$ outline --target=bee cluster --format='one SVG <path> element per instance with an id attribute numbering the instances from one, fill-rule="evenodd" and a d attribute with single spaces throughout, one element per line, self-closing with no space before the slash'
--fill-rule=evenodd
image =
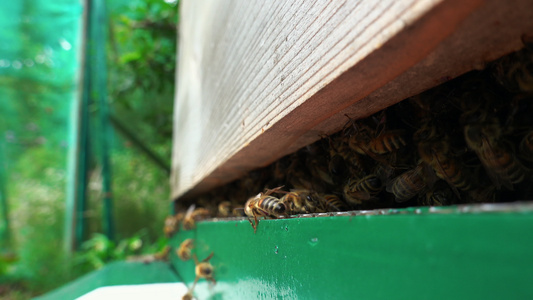
<path id="1" fill-rule="evenodd" d="M 182 216 L 185 224 L 188 218 L 193 222 L 208 217 L 248 216 L 255 230 L 258 217 L 274 217 L 310 213 L 417 206 L 435 206 L 470 203 L 505 202 L 532 199 L 533 158 L 533 47 L 529 46 L 489 64 L 485 70 L 470 72 L 447 83 L 410 98 L 364 119 L 355 120 L 348 117 L 343 129 L 293 153 L 264 168 L 250 172 L 247 176 L 191 201 L 177 201 L 177 211 L 185 212 L 193 202 L 197 208 Z"/>

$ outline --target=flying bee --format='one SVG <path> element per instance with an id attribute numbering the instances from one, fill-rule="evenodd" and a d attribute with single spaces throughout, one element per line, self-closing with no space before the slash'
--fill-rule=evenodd
<path id="1" fill-rule="evenodd" d="M 188 291 L 187 293 L 182 296 L 182 300 L 193 300 L 194 298 L 193 293 L 192 295 L 192 291 Z"/>
<path id="2" fill-rule="evenodd" d="M 179 230 L 179 225 L 183 218 L 184 218 L 184 214 L 182 213 L 178 213 L 178 214 L 171 216 L 169 216 L 165 219 L 164 228 L 163 230 L 166 237 L 170 237 L 171 236 Z"/>
<path id="3" fill-rule="evenodd" d="M 199 261 L 196 255 L 197 254 L 193 254 L 193 258 L 196 266 L 195 267 L 195 272 L 196 276 L 195 283 L 201 278 L 211 281 L 214 285 L 216 282 L 214 278 L 213 279 L 214 272 L 214 268 L 210 262 L 209 264 L 209 260 L 213 257 L 214 253 L 212 253 L 202 261 Z"/>
<path id="4" fill-rule="evenodd" d="M 218 216 L 223 217 L 230 217 L 232 214 L 232 205 L 230 201 L 222 201 L 224 202 L 220 202 L 218 206 Z"/>
<path id="5" fill-rule="evenodd" d="M 213 265 L 208 261 L 213 257 L 214 253 L 211 253 L 208 257 L 201 261 L 199 261 L 195 253 L 192 257 L 194 259 L 195 265 L 195 273 L 196 277 L 191 287 L 188 291 L 181 299 L 193 299 L 193 292 L 196 285 L 198 281 L 202 278 L 207 280 L 215 284 L 216 284 L 214 277 L 214 269 Z"/>
<path id="6" fill-rule="evenodd" d="M 196 228 L 196 222 L 209 218 L 211 215 L 210 211 L 204 208 L 199 208 L 195 209 L 195 205 L 194 204 L 189 207 L 189 208 L 183 220 L 183 228 L 186 230 L 191 230 L 195 228 Z"/>
<path id="7" fill-rule="evenodd" d="M 422 162 L 413 169 L 407 171 L 398 176 L 387 184 L 386 190 L 394 195 L 397 202 L 401 203 L 409 200 L 423 191 L 434 184 L 434 173 L 430 170 L 428 170 L 428 166 Z"/>
<path id="8" fill-rule="evenodd" d="M 184 240 L 176 251 L 177 256 L 183 261 L 187 261 L 187 260 L 191 259 L 191 252 L 194 247 L 194 240 L 189 238 L 189 239 Z"/>
<path id="9" fill-rule="evenodd" d="M 255 233 L 257 229 L 258 223 L 258 217 L 261 216 L 276 218 L 284 214 L 287 210 L 285 204 L 279 199 L 270 195 L 273 193 L 279 192 L 283 186 L 270 190 L 268 190 L 264 193 L 258 193 L 255 197 L 249 198 L 245 205 L 244 210 L 245 214 L 249 217 L 249 221 L 253 228 Z M 253 217 L 255 222 L 256 223 L 252 222 L 251 217 Z"/>
<path id="10" fill-rule="evenodd" d="M 361 204 L 365 201 L 373 199 L 380 193 L 383 187 L 383 183 L 381 179 L 376 175 L 369 175 L 361 179 L 357 178 L 351 178 L 348 182 L 344 187 L 344 195 L 347 202 L 354 205 Z"/>
<path id="11" fill-rule="evenodd" d="M 324 195 L 320 195 L 320 199 L 321 199 L 325 208 L 326 212 L 332 212 L 330 211 L 336 212 L 349 210 L 346 204 L 336 195 L 332 194 L 326 194 Z"/>

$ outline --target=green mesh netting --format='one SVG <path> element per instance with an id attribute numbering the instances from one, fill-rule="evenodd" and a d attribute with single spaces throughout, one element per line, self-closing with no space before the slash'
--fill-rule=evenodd
<path id="1" fill-rule="evenodd" d="M 0 186 L 7 187 L 1 191 L 3 204 L 8 198 L 12 206 L 40 205 L 50 197 L 64 197 L 68 155 L 72 142 L 73 123 L 76 116 L 72 114 L 75 101 L 78 96 L 81 41 L 81 25 L 83 9 L 79 0 L 17 0 L 0 2 L 0 150 L 0 173 Z M 29 221 L 15 215 L 10 218 L 14 224 Z M 5 236 L 7 223 L 4 216 L 0 230 Z M 43 218 L 48 209 L 61 209 L 61 206 L 43 209 Z M 14 199 L 8 195 L 15 195 L 20 199 Z"/>
<path id="2" fill-rule="evenodd" d="M 125 254 L 124 241 L 141 240 L 146 244 L 141 251 L 154 251 L 163 246 L 165 239 L 159 239 L 163 222 L 169 210 L 168 168 L 170 157 L 175 52 L 177 0 L 6 0 L 0 3 L 0 298 L 4 297 L 4 279 L 14 280 L 16 286 L 26 286 L 34 292 L 47 290 L 80 274 Z M 82 245 L 83 240 L 91 241 L 91 233 L 104 232 L 112 237 L 113 229 L 107 230 L 105 220 L 116 220 L 115 241 L 107 240 L 111 253 L 100 253 Z M 75 243 L 79 251 L 67 254 L 62 250 Z M 112 210 L 104 203 L 112 197 Z M 94 258 L 86 253 L 104 255 Z M 112 192 L 104 187 L 113 184 Z M 103 167 L 107 155 L 107 168 Z"/>

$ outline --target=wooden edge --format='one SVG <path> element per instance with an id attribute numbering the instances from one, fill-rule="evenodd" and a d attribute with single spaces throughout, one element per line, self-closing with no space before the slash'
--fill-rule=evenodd
<path id="1" fill-rule="evenodd" d="M 503 4 L 496 0 L 487 1 L 475 0 L 468 1 L 448 0 L 437 5 L 412 24 L 407 24 L 402 31 L 368 56 L 313 95 L 305 102 L 279 121 L 263 132 L 205 178 L 192 189 L 180 196 L 173 191 L 172 198 L 191 198 L 218 186 L 232 181 L 241 177 L 251 170 L 262 167 L 319 139 L 321 134 L 337 132 L 347 121 L 345 113 L 354 118 L 363 118 L 413 95 L 480 66 L 480 62 L 488 61 L 520 48 L 520 36 L 523 30 L 532 30 L 530 25 L 525 27 L 519 22 L 531 23 L 529 19 L 523 20 L 532 12 L 524 12 L 532 5 L 525 0 L 517 0 L 512 3 Z M 492 30 L 494 23 L 504 28 L 501 32 Z M 519 16 L 506 15 L 511 10 Z M 365 88 L 354 90 L 353 86 Z M 483 47 L 490 47 L 490 51 L 486 51 Z"/>

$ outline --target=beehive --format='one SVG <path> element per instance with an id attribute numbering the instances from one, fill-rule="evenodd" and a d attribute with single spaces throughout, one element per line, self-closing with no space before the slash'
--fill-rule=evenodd
<path id="1" fill-rule="evenodd" d="M 488 70 L 449 81 L 472 69 L 484 70 L 489 61 L 523 48 L 533 30 L 532 5 L 527 0 L 504 4 L 496 1 L 441 1 L 318 3 L 297 5 L 284 1 L 263 5 L 236 1 L 228 3 L 184 2 L 182 8 L 180 63 L 177 95 L 172 185 L 178 211 L 184 213 L 193 204 L 216 217 L 219 204 L 229 200 L 234 208 L 245 205 L 246 200 L 263 191 L 281 199 L 293 188 L 339 196 L 345 208 L 312 211 L 307 205 L 296 218 L 281 214 L 277 220 L 260 220 L 255 233 L 246 218 L 206 220 L 173 235 L 172 242 L 176 248 L 187 238 L 195 239 L 193 252 L 201 259 L 211 254 L 217 285 L 210 287 L 201 280 L 194 291 L 199 297 L 218 295 L 224 298 L 348 298 L 356 294 L 364 298 L 449 298 L 459 293 L 469 298 L 504 297 L 510 289 L 518 297 L 532 296 L 526 279 L 533 275 L 523 265 L 533 265 L 528 253 L 533 241 L 524 236 L 533 226 L 530 203 L 495 204 L 491 202 L 530 199 L 530 158 L 519 149 L 529 132 L 527 91 L 515 90 L 500 79 L 508 78 L 510 66 L 505 60 L 491 64 Z M 510 157 L 512 169 L 490 168 L 486 146 L 480 149 L 470 137 L 490 127 L 502 132 L 489 148 Z M 361 159 L 362 171 L 355 177 L 353 165 L 337 175 L 331 162 L 344 144 Z M 381 190 L 367 197 L 351 195 L 349 186 L 371 175 L 378 177 Z M 410 197 L 394 191 L 404 173 L 417 173 L 424 186 Z M 172 259 L 184 281 L 191 284 L 194 279 L 194 262 Z M 390 133 L 392 137 L 384 153 L 371 144 Z M 450 165 L 461 165 L 458 177 L 446 169 Z M 445 191 L 444 203 L 435 200 L 439 190 Z M 489 95 L 466 101 L 472 95 L 485 95 L 477 90 L 488 91 Z M 420 93 L 447 81 L 444 87 Z M 282 186 L 285 192 L 267 190 Z M 514 56 L 528 56 L 526 49 Z M 453 205 L 435 209 L 434 204 Z M 354 155 L 342 157 L 344 162 Z"/>

